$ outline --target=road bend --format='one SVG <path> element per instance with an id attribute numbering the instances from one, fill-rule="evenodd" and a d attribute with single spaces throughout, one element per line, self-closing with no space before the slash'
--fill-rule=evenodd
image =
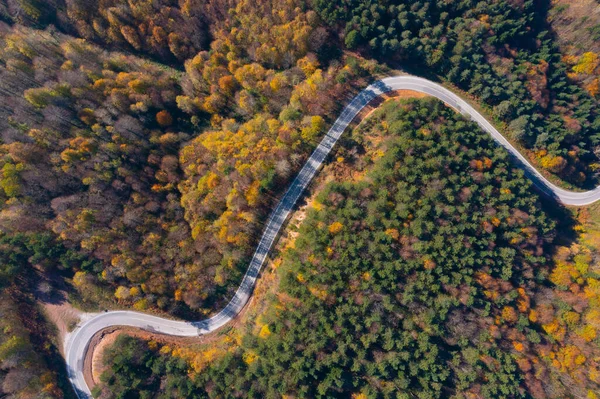
<path id="1" fill-rule="evenodd" d="M 84 377 L 84 360 L 92 338 L 95 334 L 104 329 L 115 326 L 124 326 L 135 327 L 163 334 L 178 336 L 197 336 L 212 332 L 220 328 L 236 317 L 249 300 L 261 269 L 284 223 L 295 205 L 347 127 L 364 107 L 380 95 L 397 90 L 410 90 L 427 94 L 440 100 L 476 123 L 500 145 L 504 147 L 540 191 L 566 205 L 581 206 L 590 204 L 600 199 L 600 187 L 584 192 L 574 192 L 563 189 L 552 183 L 536 170 L 518 150 L 476 110 L 459 96 L 435 82 L 422 78 L 411 76 L 397 76 L 379 80 L 361 91 L 344 109 L 302 168 L 268 219 L 266 226 L 241 283 L 230 302 L 219 312 L 210 318 L 195 322 L 177 321 L 131 311 L 113 311 L 95 314 L 87 314 L 84 321 L 71 333 L 65 339 L 65 354 L 68 377 L 80 399 L 87 399 L 92 397 Z"/>

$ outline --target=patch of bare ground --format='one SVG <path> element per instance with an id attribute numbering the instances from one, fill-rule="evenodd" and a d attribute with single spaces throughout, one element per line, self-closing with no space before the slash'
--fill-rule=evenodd
<path id="1" fill-rule="evenodd" d="M 394 100 L 413 98 L 421 98 L 428 97 L 428 95 L 423 93 L 411 90 L 395 90 L 384 94 L 378 97 L 372 101 L 359 112 L 357 116 L 353 121 L 353 126 L 351 128 L 355 127 L 354 125 L 358 125 L 363 120 L 368 117 L 383 103 L 387 101 Z"/>
<path id="2" fill-rule="evenodd" d="M 57 344 L 62 354 L 63 352 L 63 344 L 65 337 L 79 322 L 83 312 L 74 307 L 68 300 L 68 296 L 67 289 L 62 278 L 51 274 L 46 276 L 39 273 L 40 281 L 35 292 L 35 297 L 38 304 L 42 310 L 46 319 L 56 326 L 57 332 Z"/>
<path id="3" fill-rule="evenodd" d="M 600 52 L 600 40 L 597 39 L 600 35 L 600 4 L 595 0 L 552 0 L 548 18 L 552 28 L 556 34 L 557 40 L 562 52 L 569 55 L 580 55 L 585 52 L 591 51 L 596 53 Z"/>
<path id="4" fill-rule="evenodd" d="M 120 329 L 115 329 L 113 330 L 105 330 L 93 337 L 92 342 L 90 342 L 90 348 L 86 357 L 85 365 L 90 367 L 85 367 L 84 374 L 86 381 L 89 387 L 95 386 L 99 381 L 99 379 L 102 374 L 107 368 L 103 361 L 104 351 L 112 345 L 120 335 L 121 335 L 125 332 Z"/>

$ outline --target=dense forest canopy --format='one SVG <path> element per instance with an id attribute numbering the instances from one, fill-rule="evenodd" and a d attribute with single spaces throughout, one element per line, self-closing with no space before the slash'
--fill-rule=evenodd
<path id="1" fill-rule="evenodd" d="M 286 4 L 274 6 L 273 19 L 265 22 L 245 9 L 250 6 L 241 3 L 230 13 L 231 32 L 222 32 L 223 38 L 212 42 L 210 51 L 201 51 L 185 62 L 185 73 L 132 55 L 102 50 L 90 42 L 49 31 L 38 31 L 18 26 L 3 26 L 0 72 L 2 85 L 2 169 L 1 194 L 6 204 L 0 212 L 0 224 L 4 232 L 51 231 L 72 250 L 83 253 L 90 259 L 74 268 L 73 282 L 89 303 L 113 297 L 140 310 L 154 306 L 177 314 L 212 311 L 215 300 L 224 301 L 238 282 L 266 211 L 325 129 L 327 116 L 334 113 L 336 99 L 347 89 L 341 83 L 368 73 L 369 65 L 335 63 L 323 69 L 315 52 L 325 43 L 314 39 L 321 32 L 310 14 Z M 264 42 L 259 49 L 247 40 L 251 37 Z M 265 48 L 280 49 L 281 54 L 261 52 Z"/>
<path id="2" fill-rule="evenodd" d="M 9 304 L 1 310 L 24 326 L 0 331 L 0 393 L 28 399 L 41 389 L 49 398 L 67 395 L 61 375 L 53 374 L 55 344 L 34 331 L 28 314 L 40 316 L 27 293 L 41 280 L 57 276 L 68 283 L 70 300 L 89 309 L 122 307 L 163 312 L 190 318 L 204 317 L 227 302 L 244 272 L 269 211 L 352 93 L 397 68 L 450 84 L 476 103 L 540 169 L 577 187 L 597 184 L 600 120 L 598 109 L 600 62 L 595 47 L 581 52 L 565 45 L 572 29 L 562 27 L 577 13 L 559 1 L 323 0 L 126 0 L 0 0 L 0 287 Z M 598 292 L 594 237 L 581 246 L 561 248 L 554 266 L 550 261 L 555 220 L 541 209 L 522 174 L 473 127 L 436 103 L 412 103 L 396 111 L 388 108 L 375 116 L 345 144 L 341 163 L 368 174 L 369 179 L 328 186 L 304 225 L 296 249 L 286 254 L 280 289 L 303 305 L 278 304 L 280 314 L 265 314 L 261 338 L 248 334 L 241 348 L 207 368 L 207 373 L 189 381 L 185 378 L 186 362 L 140 342 L 128 341 L 109 360 L 114 366 L 100 395 L 153 395 L 170 395 L 157 375 L 164 375 L 174 397 L 269 396 L 387 396 L 392 390 L 432 396 L 555 397 L 592 395 L 598 384 L 597 346 Z M 598 29 L 592 19 L 581 22 L 582 43 L 593 42 Z M 16 374 L 14 359 L 28 359 L 29 371 Z M 24 337 L 18 352 L 10 352 L 16 335 Z M 149 374 L 134 377 L 143 362 Z M 29 302 L 25 316 L 15 309 Z M 224 372 L 228 366 L 239 368 L 234 374 Z M 371 143 L 359 134 L 380 138 Z M 330 342 L 342 333 L 345 341 Z"/>
<path id="3" fill-rule="evenodd" d="M 511 137 L 533 151 L 541 166 L 574 182 L 584 183 L 596 171 L 600 121 L 596 100 L 597 90 L 582 90 L 571 78 L 544 18 L 548 5 L 541 1 L 382 1 L 345 0 L 338 2 L 315 0 L 315 9 L 326 22 L 339 31 L 347 47 L 368 51 L 383 61 L 395 60 L 417 71 L 441 75 L 485 103 L 499 120 L 507 124 Z"/>
<path id="4" fill-rule="evenodd" d="M 183 384 L 183 370 L 176 352 L 124 337 L 105 356 L 110 367 L 103 376 L 104 386 L 96 391 L 102 399 L 139 391 L 151 397 L 351 397 L 555 398 L 586 394 L 599 388 L 596 340 L 580 334 L 575 321 L 573 332 L 558 338 L 547 325 L 569 319 L 561 312 L 587 317 L 590 313 L 543 286 L 555 278 L 550 266 L 555 227 L 551 216 L 543 210 L 521 171 L 513 167 L 507 154 L 475 126 L 434 100 L 388 102 L 355 131 L 339 154 L 348 167 L 358 168 L 360 178 L 329 184 L 315 197 L 293 245 L 289 245 L 277 270 L 281 280 L 264 313 L 246 331 L 238 345 L 223 353 Z M 143 369 L 139 388 L 130 388 L 139 368 Z M 158 380 L 165 382 L 169 389 L 158 389 Z"/>
<path id="5" fill-rule="evenodd" d="M 509 132 L 526 146 L 542 167 L 582 184 L 593 179 L 596 123 L 595 100 L 567 80 L 566 70 L 532 3 L 484 2 L 416 3 L 322 2 L 208 3 L 191 1 L 158 3 L 106 1 L 95 3 L 59 0 L 42 4 L 34 2 L 7 3 L 4 9 L 2 81 L 3 195 L 7 204 L 0 219 L 4 231 L 50 230 L 71 249 L 89 257 L 84 267 L 74 267 L 74 283 L 88 302 L 114 299 L 141 309 L 155 307 L 179 314 L 206 313 L 226 297 L 241 276 L 267 210 L 323 132 L 345 96 L 379 68 L 375 63 L 340 55 L 332 44 L 340 36 L 347 47 L 390 62 L 439 73 L 493 106 L 490 111 L 509 126 Z"/>

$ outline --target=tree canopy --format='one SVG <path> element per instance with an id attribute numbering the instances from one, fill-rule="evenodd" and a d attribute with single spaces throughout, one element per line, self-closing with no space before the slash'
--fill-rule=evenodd
<path id="1" fill-rule="evenodd" d="M 567 342 L 555 340 L 547 317 L 542 322 L 533 315 L 550 303 L 559 303 L 554 291 L 543 288 L 557 278 L 557 270 L 551 271 L 555 221 L 543 208 L 522 171 L 514 167 L 508 155 L 473 123 L 469 123 L 436 100 L 408 100 L 402 103 L 388 102 L 354 131 L 338 154 L 346 168 L 358 168 L 358 178 L 327 184 L 314 198 L 293 245 L 289 245 L 277 270 L 280 282 L 270 297 L 266 310 L 243 329 L 239 343 L 193 374 L 187 397 L 417 397 L 552 398 L 598 388 L 596 375 L 583 370 L 597 368 L 591 345 L 579 350 Z M 132 359 L 108 355 L 111 379 L 97 392 L 107 398 L 124 387 L 111 376 Z M 147 348 L 155 362 L 167 362 L 180 356 L 169 348 Z M 560 381 L 575 369 L 582 380 L 576 387 Z M 156 372 L 162 378 L 175 378 L 181 374 L 167 370 Z M 162 389 L 151 397 L 176 397 Z"/>

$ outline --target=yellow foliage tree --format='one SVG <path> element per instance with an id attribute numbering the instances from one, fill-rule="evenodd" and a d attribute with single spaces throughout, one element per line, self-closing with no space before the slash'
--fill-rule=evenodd
<path id="1" fill-rule="evenodd" d="M 577 273 L 575 269 L 569 264 L 565 262 L 557 261 L 555 267 L 552 271 L 550 275 L 550 281 L 558 286 L 566 287 L 570 285 L 572 281 L 573 273 Z"/>
<path id="2" fill-rule="evenodd" d="M 600 62 L 597 54 L 593 52 L 585 52 L 579 59 L 576 65 L 572 68 L 575 73 L 580 74 L 589 74 L 587 75 L 593 74 L 595 70 L 598 66 Z"/>
<path id="3" fill-rule="evenodd" d="M 261 338 L 265 338 L 271 335 L 271 332 L 269 328 L 268 324 L 266 324 L 262 326 L 259 333 L 259 337 Z"/>
<path id="4" fill-rule="evenodd" d="M 556 156 L 549 154 L 541 158 L 541 166 L 550 171 L 554 173 L 560 173 L 564 168 L 567 164 L 566 160 L 560 156 Z"/>
<path id="5" fill-rule="evenodd" d="M 77 271 L 79 272 L 76 272 L 73 278 L 73 284 L 77 287 L 81 287 L 85 285 L 87 281 L 87 276 L 86 272 L 82 271 Z"/>
<path id="6" fill-rule="evenodd" d="M 596 330 L 593 326 L 589 325 L 584 325 L 580 330 L 578 334 L 587 342 L 591 342 L 592 341 L 596 338 L 597 334 Z"/>
<path id="7" fill-rule="evenodd" d="M 329 225 L 328 230 L 330 233 L 335 235 L 343 230 L 343 224 L 339 222 L 336 221 Z"/>
<path id="8" fill-rule="evenodd" d="M 561 348 L 556 355 L 556 359 L 560 365 L 560 368 L 562 372 L 574 370 L 577 366 L 579 366 L 586 362 L 586 358 L 578 347 L 574 345 L 567 345 Z"/>
<path id="9" fill-rule="evenodd" d="M 517 313 L 514 308 L 509 306 L 505 306 L 502 310 L 502 319 L 507 322 L 511 323 L 515 323 L 518 319 L 518 317 Z"/>
<path id="10" fill-rule="evenodd" d="M 302 58 L 297 61 L 297 66 L 304 72 L 307 77 L 311 76 L 317 69 L 319 65 L 318 61 L 314 55 L 312 56 L 307 56 Z"/>
<path id="11" fill-rule="evenodd" d="M 255 362 L 258 358 L 258 355 L 252 352 L 245 352 L 242 357 L 245 363 L 247 364 L 251 364 Z"/>
<path id="12" fill-rule="evenodd" d="M 129 298 L 130 296 L 130 291 L 127 287 L 121 286 L 119 286 L 116 290 L 114 295 L 115 295 L 116 298 L 120 300 L 125 300 Z"/>

